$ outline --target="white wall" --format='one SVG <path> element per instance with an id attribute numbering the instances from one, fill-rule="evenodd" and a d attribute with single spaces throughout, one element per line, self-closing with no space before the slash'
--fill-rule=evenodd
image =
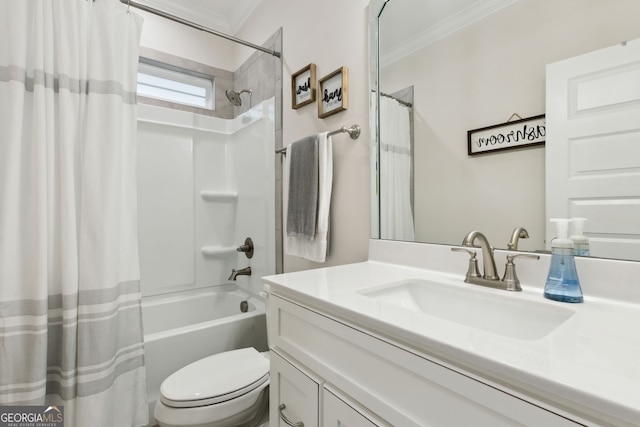
<path id="1" fill-rule="evenodd" d="M 138 134 L 138 176 L 141 285 L 144 296 L 211 286 L 226 283 L 232 270 L 252 266 L 252 277 L 238 276 L 237 284 L 253 292 L 259 292 L 262 288 L 260 277 L 275 273 L 275 237 L 274 228 L 275 218 L 274 170 L 274 99 L 262 103 L 232 120 L 228 120 L 147 105 L 139 105 Z M 256 245 L 254 257 L 250 259 L 234 250 L 251 236 Z M 201 198 L 201 191 L 211 192 L 211 197 Z M 202 248 L 208 248 L 209 254 L 203 254 Z"/>
<path id="2" fill-rule="evenodd" d="M 285 146 L 310 134 L 338 129 L 342 126 L 360 125 L 363 132 L 358 140 L 353 141 L 345 134 L 334 137 L 334 174 L 331 219 L 330 253 L 325 263 L 319 264 L 295 257 L 284 256 L 284 271 L 291 271 L 356 262 L 366 260 L 369 235 L 368 76 L 368 0 L 287 1 L 283 0 L 264 0 L 235 36 L 253 42 L 266 39 L 279 28 L 283 27 L 283 139 Z M 317 106 L 308 105 L 297 110 L 291 108 L 290 75 L 310 63 L 316 63 L 318 80 L 343 65 L 349 68 L 349 109 L 320 120 L 317 116 Z"/>
<path id="3" fill-rule="evenodd" d="M 196 282 L 194 253 L 196 232 L 194 221 L 194 170 L 193 159 L 194 139 L 193 134 L 189 129 L 169 125 L 175 122 L 175 115 L 182 118 L 189 113 L 179 112 L 169 119 L 160 118 L 160 108 L 142 105 L 138 109 L 138 230 L 142 294 L 145 296 L 173 291 L 179 288 L 192 288 Z"/>
<path id="4" fill-rule="evenodd" d="M 250 265 L 252 272 L 252 276 L 238 276 L 237 283 L 254 293 L 259 293 L 264 289 L 261 277 L 275 273 L 276 257 L 274 250 L 276 246 L 275 237 L 275 196 L 272 185 L 275 180 L 274 163 L 275 154 L 274 99 L 271 98 L 234 119 L 233 143 L 229 148 L 229 156 L 234 160 L 232 164 L 232 174 L 238 194 L 235 227 L 232 232 L 235 236 L 234 246 L 244 243 L 245 237 L 251 237 L 254 243 L 254 256 L 249 260 L 244 253 L 236 253 L 231 259 L 233 268 L 240 269 Z M 227 270 L 225 280 L 231 272 Z"/>

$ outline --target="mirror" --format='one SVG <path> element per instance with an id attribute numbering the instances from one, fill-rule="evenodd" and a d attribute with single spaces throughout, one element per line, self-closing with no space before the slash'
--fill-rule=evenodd
<path id="1" fill-rule="evenodd" d="M 533 145 L 472 156 L 468 155 L 467 131 L 507 123 L 515 115 L 525 118 L 546 114 L 546 65 L 639 38 L 640 3 L 635 0 L 562 0 L 372 0 L 370 4 L 372 101 L 371 118 L 377 118 L 384 106 L 384 99 L 395 98 L 410 105 L 407 129 L 393 134 L 409 133 L 407 149 L 395 147 L 390 151 L 410 151 L 408 177 L 397 178 L 398 173 L 389 170 L 389 162 L 380 157 L 386 143 L 376 153 L 373 181 L 381 196 L 373 205 L 372 237 L 377 238 L 459 245 L 467 232 L 476 229 L 484 233 L 494 247 L 506 249 L 513 230 L 520 226 L 527 228 L 529 238 L 519 240 L 518 250 L 532 251 L 548 249 L 547 239 L 545 145 Z M 380 231 L 386 213 L 380 203 L 405 207 L 392 215 L 392 232 Z M 640 197 L 636 197 L 630 212 L 623 221 L 640 230 Z M 382 116 L 373 135 L 381 136 L 392 127 Z M 640 260 L 637 252 L 621 254 L 615 258 Z M 637 176 L 640 166 L 636 161 L 631 172 Z M 393 199 L 384 201 L 384 194 L 393 194 Z M 389 175 L 395 180 L 389 189 Z M 585 230 L 588 236 L 590 230 L 588 221 Z"/>

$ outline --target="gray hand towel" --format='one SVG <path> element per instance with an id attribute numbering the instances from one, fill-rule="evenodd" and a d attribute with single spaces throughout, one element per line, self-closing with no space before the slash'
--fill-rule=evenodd
<path id="1" fill-rule="evenodd" d="M 319 179 L 318 152 L 318 135 L 313 135 L 291 144 L 287 151 L 290 163 L 287 215 L 287 236 L 300 236 L 312 240 L 316 233 L 318 203 Z"/>

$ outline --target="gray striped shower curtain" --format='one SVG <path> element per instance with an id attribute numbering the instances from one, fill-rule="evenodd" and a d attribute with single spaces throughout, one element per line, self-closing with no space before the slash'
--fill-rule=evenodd
<path id="1" fill-rule="evenodd" d="M 139 426 L 147 423 L 147 413 L 137 245 L 136 190 L 136 78 L 141 19 L 130 13 L 118 0 L 0 0 L 0 406 L 55 405 L 64 409 L 64 427 L 107 426 Z"/>

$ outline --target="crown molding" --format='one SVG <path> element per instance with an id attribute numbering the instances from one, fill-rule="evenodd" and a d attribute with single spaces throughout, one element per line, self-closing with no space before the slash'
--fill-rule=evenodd
<path id="1" fill-rule="evenodd" d="M 193 0 L 180 2 L 173 0 L 140 0 L 139 2 L 148 6 L 179 17 L 192 22 L 232 36 L 237 32 L 240 27 L 262 0 L 245 0 L 241 1 L 233 0 L 218 0 L 214 1 L 206 0 L 197 1 Z"/>
<path id="2" fill-rule="evenodd" d="M 394 46 L 390 50 L 381 52 L 380 57 L 380 63 L 381 67 L 390 65 L 411 54 L 453 34 L 474 23 L 479 21 L 492 14 L 517 2 L 519 0 L 485 0 L 479 1 L 455 14 L 420 32 L 414 37 Z"/>

